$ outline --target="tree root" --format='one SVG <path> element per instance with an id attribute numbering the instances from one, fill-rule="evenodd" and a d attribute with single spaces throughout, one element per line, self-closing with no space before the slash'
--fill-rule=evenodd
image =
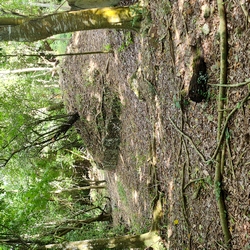
<path id="1" fill-rule="evenodd" d="M 206 160 L 204 155 L 200 152 L 190 137 L 180 130 L 174 122 L 169 116 L 168 118 L 172 124 L 175 129 L 185 138 L 189 141 L 195 150 L 202 160 L 203 162 L 207 162 L 207 160 Z"/>
<path id="2" fill-rule="evenodd" d="M 222 188 L 223 170 L 225 159 L 225 146 L 224 135 L 226 128 L 227 123 L 229 119 L 234 112 L 230 113 L 227 120 L 226 120 L 224 128 L 222 130 L 222 124 L 224 119 L 225 113 L 221 110 L 224 110 L 226 93 L 226 89 L 223 85 L 227 84 L 227 39 L 226 18 L 223 0 L 217 0 L 218 9 L 219 13 L 220 24 L 219 28 L 220 36 L 220 84 L 218 98 L 217 104 L 218 110 L 217 136 L 217 143 L 218 141 L 217 147 L 213 155 L 212 159 L 216 157 L 215 173 L 214 182 L 214 187 L 216 196 L 217 204 L 219 210 L 220 222 L 224 236 L 224 242 L 226 246 L 230 246 L 231 237 L 228 225 L 227 215 L 224 197 Z"/>
<path id="3" fill-rule="evenodd" d="M 231 111 L 228 115 L 224 123 L 223 129 L 221 129 L 221 131 L 218 136 L 219 136 L 218 143 L 214 153 L 209 161 L 213 161 L 217 155 L 221 147 L 227 127 L 228 123 L 230 119 L 238 109 L 242 107 L 243 105 L 248 99 L 250 95 L 250 91 L 243 99 L 242 101 L 238 102 L 234 108 Z M 219 110 L 219 113 L 223 113 L 223 112 Z M 219 119 L 218 117 L 218 121 L 219 123 Z M 223 108 L 222 109 L 223 111 Z M 220 126 L 221 128 L 221 125 Z"/>
<path id="4" fill-rule="evenodd" d="M 231 88 L 235 88 L 244 86 L 250 84 L 250 79 L 245 79 L 245 82 L 240 83 L 236 84 L 226 84 L 228 85 L 220 84 L 209 84 L 210 86 L 215 87 L 220 87 Z"/>
<path id="5" fill-rule="evenodd" d="M 186 198 L 184 193 L 185 191 L 185 168 L 186 164 L 184 162 L 182 168 L 182 172 L 181 189 L 181 197 L 182 207 L 182 211 L 185 223 L 187 228 L 188 234 L 188 248 L 186 249 L 190 250 L 191 248 L 191 239 L 190 224 L 188 218 L 187 211 Z"/>
<path id="6" fill-rule="evenodd" d="M 184 192 L 185 194 L 185 173 L 186 165 L 187 163 L 189 167 L 189 162 L 190 162 L 189 158 L 189 154 L 187 148 L 186 141 L 182 138 L 184 138 L 183 127 L 184 122 L 183 119 L 183 113 L 181 112 L 182 113 L 181 122 L 181 129 L 177 128 L 173 122 L 173 124 L 179 133 L 180 132 L 181 132 L 180 143 L 179 151 L 178 151 L 176 163 L 179 164 L 182 151 L 182 149 L 183 145 L 186 152 L 186 161 L 182 164 L 181 181 L 181 202 L 182 212 L 185 224 L 186 224 L 187 232 L 188 245 L 187 248 L 189 250 L 191 249 L 191 233 L 190 224 L 188 219 L 187 208 L 186 198 Z"/>
<path id="7" fill-rule="evenodd" d="M 191 180 L 184 186 L 184 190 L 190 185 L 193 183 L 205 180 L 205 178 L 199 178 Z"/>

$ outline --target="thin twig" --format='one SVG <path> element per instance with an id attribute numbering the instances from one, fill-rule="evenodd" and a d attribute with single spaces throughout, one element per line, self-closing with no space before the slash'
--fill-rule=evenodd
<path id="1" fill-rule="evenodd" d="M 229 140 L 229 138 L 226 138 L 226 144 L 229 157 L 229 164 L 231 168 L 233 179 L 235 179 L 235 175 L 233 163 L 231 150 Z"/>
<path id="2" fill-rule="evenodd" d="M 246 1 L 242 1 L 239 3 L 246 18 L 247 22 L 250 22 L 250 16 L 248 15 L 248 11 L 245 6 L 244 3 Z"/>
<path id="3" fill-rule="evenodd" d="M 64 0 L 54 11 L 53 13 L 57 13 L 60 8 L 68 1 L 66 0 Z"/>
<path id="4" fill-rule="evenodd" d="M 187 227 L 188 233 L 190 233 L 190 225 L 188 219 L 187 213 L 186 202 L 184 191 L 185 189 L 184 190 L 185 180 L 185 168 L 186 164 L 184 163 L 183 162 L 182 170 L 182 174 L 181 179 L 182 177 L 181 184 L 181 193 L 182 209 L 183 215 L 185 223 Z"/>
<path id="5" fill-rule="evenodd" d="M 207 160 L 206 160 L 204 155 L 200 152 L 190 137 L 180 130 L 170 117 L 168 117 L 174 128 L 184 137 L 189 141 L 197 153 L 201 158 L 203 162 L 207 162 Z"/>
<path id="6" fill-rule="evenodd" d="M 250 83 L 250 79 L 246 79 L 245 82 L 240 83 L 236 84 L 209 84 L 210 86 L 221 87 L 229 88 L 238 87 L 244 86 Z"/>
<path id="7" fill-rule="evenodd" d="M 217 241 L 215 241 L 217 245 L 221 247 L 222 249 L 227 250 L 227 248 L 225 247 Z"/>
<path id="8" fill-rule="evenodd" d="M 241 108 L 243 104 L 247 101 L 250 95 L 250 91 L 244 98 L 242 101 L 238 102 L 231 112 L 228 115 L 225 121 L 223 129 L 221 131 L 220 136 L 218 141 L 217 146 L 213 155 L 208 161 L 209 162 L 213 161 L 217 155 L 219 151 L 222 144 L 222 140 L 223 140 L 228 123 L 233 114 L 240 108 Z"/>
<path id="9" fill-rule="evenodd" d="M 205 180 L 205 178 L 199 178 L 191 180 L 184 186 L 184 190 L 190 185 L 195 182 L 202 181 L 200 180 Z"/>

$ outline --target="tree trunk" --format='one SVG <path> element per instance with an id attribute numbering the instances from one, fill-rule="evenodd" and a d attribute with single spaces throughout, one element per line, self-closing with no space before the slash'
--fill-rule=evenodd
<path id="1" fill-rule="evenodd" d="M 50 236 L 48 235 L 54 236 L 61 237 L 66 234 L 70 232 L 70 231 L 74 231 L 78 229 L 82 228 L 83 225 L 90 224 L 96 222 L 98 222 L 111 221 L 112 217 L 110 213 L 103 213 L 98 216 L 94 218 L 90 218 L 85 220 L 67 220 L 61 225 L 52 230 L 48 233 L 42 236 Z M 65 227 L 64 224 L 67 224 Z"/>
<path id="2" fill-rule="evenodd" d="M 102 185 L 103 186 L 93 185 L 91 186 L 78 187 L 74 188 L 64 189 L 52 191 L 51 193 L 55 193 L 56 194 L 64 192 L 69 192 L 80 191 L 84 190 L 97 189 L 104 189 L 107 187 Z"/>
<path id="3" fill-rule="evenodd" d="M 18 74 L 23 73 L 31 72 L 44 71 L 52 71 L 53 69 L 54 68 L 42 67 L 37 67 L 35 68 L 27 68 L 23 69 L 9 70 L 4 70 L 0 71 L 0 75 Z"/>
<path id="4" fill-rule="evenodd" d="M 120 249 L 137 248 L 144 249 L 148 247 L 154 247 L 154 249 L 164 249 L 160 247 L 160 237 L 154 232 L 149 232 L 141 235 L 130 236 L 132 235 L 121 236 L 113 238 L 97 239 L 80 241 L 70 242 L 62 244 L 55 244 L 47 245 L 38 249 L 53 249 L 84 250 L 93 249 L 97 250 L 110 249 Z"/>
<path id="5" fill-rule="evenodd" d="M 56 10 L 60 7 L 60 10 L 67 11 L 71 8 L 70 7 L 57 5 L 58 4 L 48 3 L 40 3 L 38 2 L 34 3 L 30 2 L 29 4 L 32 6 L 34 6 L 42 8 L 46 8 L 50 9 L 52 8 Z"/>
<path id="6" fill-rule="evenodd" d="M 132 10 L 128 7 L 117 7 L 115 8 L 111 8 L 91 9 L 58 13 L 42 17 L 32 19 L 28 18 L 20 18 L 19 21 L 21 24 L 15 26 L 11 26 L 3 27 L 0 31 L 0 41 L 8 41 L 31 42 L 39 40 L 44 39 L 53 35 L 58 34 L 77 31 L 83 30 L 102 29 L 131 29 L 136 30 L 140 27 L 140 23 L 141 15 Z M 1 17 L 0 19 L 0 26 L 1 24 Z"/>

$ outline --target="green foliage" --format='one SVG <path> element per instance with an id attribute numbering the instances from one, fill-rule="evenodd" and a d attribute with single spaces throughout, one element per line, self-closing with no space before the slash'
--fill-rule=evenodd
<path id="1" fill-rule="evenodd" d="M 32 43 L 5 42 L 1 42 L 0 61 L 1 59 L 0 69 L 16 69 L 44 67 L 48 68 L 52 68 L 56 61 L 61 59 L 62 57 L 55 58 L 57 57 L 51 55 L 61 54 L 65 53 L 69 40 L 71 36 L 71 33 L 64 34 L 60 34 L 46 40 L 39 41 Z M 52 80 L 50 71 L 45 71 L 45 73 L 37 72 L 35 70 L 32 74 L 32 78 L 36 78 L 36 80 L 42 80 L 40 78 L 44 78 L 42 83 L 58 80 L 58 79 L 56 74 Z M 18 77 L 12 75 L 15 80 Z"/>
<path id="2" fill-rule="evenodd" d="M 104 197 L 92 204 L 89 198 L 86 198 L 86 191 L 70 191 L 80 185 L 80 181 L 83 177 L 82 173 L 78 173 L 75 167 L 77 155 L 84 154 L 79 148 L 84 146 L 79 136 L 74 129 L 61 136 L 61 140 L 53 142 L 53 136 L 58 126 L 67 120 L 67 112 L 62 108 L 52 110 L 48 108 L 62 102 L 57 74 L 52 79 L 51 72 L 35 72 L 5 75 L 0 80 L 0 162 L 1 166 L 0 171 L 0 237 L 15 238 L 25 241 L 39 241 L 43 244 L 54 242 L 61 242 L 65 240 L 77 240 L 98 237 L 105 237 L 110 226 L 109 222 L 85 224 L 81 225 L 77 224 L 77 220 L 84 220 L 96 217 L 103 212 L 99 209 L 89 209 L 96 205 L 104 208 L 105 201 Z M 0 71 L 13 70 L 26 68 L 51 67 L 51 58 L 45 54 L 64 53 L 71 34 L 67 34 L 31 44 L 25 43 L 1 43 Z M 35 16 L 46 14 L 51 10 L 42 10 L 29 4 L 24 0 L 12 1 L 0 1 L 0 3 L 6 12 L 5 16 L 13 16 L 17 12 L 24 15 Z M 61 235 L 58 233 L 63 226 L 77 229 Z M 9 249 L 18 249 L 17 244 L 10 244 Z M 75 223 L 67 222 L 67 219 L 76 221 Z M 25 55 L 40 55 L 44 56 L 22 56 Z M 5 249 L 5 246 L 0 246 L 0 249 Z"/>
<path id="3" fill-rule="evenodd" d="M 0 110 L 1 115 L 0 118 L 0 125 L 3 129 L 1 130 L 0 135 L 3 139 L 0 143 L 1 148 L 0 153 L 2 159 L 7 157 L 7 155 L 21 147 L 26 147 L 28 142 L 32 141 L 31 135 L 33 134 L 32 130 L 35 123 L 39 118 L 38 116 L 39 112 L 42 112 L 42 108 L 47 105 L 49 105 L 49 97 L 53 94 L 49 91 L 44 89 L 37 85 L 32 82 L 28 82 L 32 79 L 30 78 L 20 77 L 18 83 L 11 85 L 5 87 L 5 91 L 1 91 L 0 102 L 1 103 Z"/>
<path id="4" fill-rule="evenodd" d="M 55 191 L 77 186 L 79 178 L 75 176 L 74 166 L 75 158 L 69 151 L 84 145 L 78 134 L 73 130 L 61 140 L 55 142 L 51 141 L 54 130 L 68 118 L 64 108 L 49 110 L 50 107 L 61 102 L 61 94 L 58 84 L 58 77 L 51 78 L 51 72 L 30 72 L 32 73 L 3 75 L 0 80 L 0 164 L 5 167 L 0 168 L 0 224 L 5 226 L 0 228 L 0 236 L 12 238 L 21 237 L 23 241 L 36 239 L 37 235 L 42 236 L 37 240 L 47 243 L 55 240 L 50 230 L 66 218 L 70 218 L 75 211 L 83 209 L 83 205 L 78 202 L 82 195 L 75 196 L 69 192 L 55 193 Z M 46 44 L 42 42 L 31 44 L 1 43 L 3 54 L 17 54 L 21 56 L 9 57 L 1 66 L 1 70 L 41 67 L 40 63 L 44 62 L 43 66 L 48 67 L 47 61 L 43 62 L 40 57 L 22 57 L 21 54 L 34 54 L 46 50 L 45 44 L 56 50 L 55 53 L 64 53 L 69 36 L 64 35 L 57 40 L 48 40 Z M 40 145 L 40 141 L 50 139 L 47 144 Z M 19 249 L 14 243 L 11 248 Z M 83 218 L 91 217 L 90 213 Z M 1 245 L 0 249 L 5 249 Z"/>
<path id="5" fill-rule="evenodd" d="M 215 196 L 217 201 L 218 201 L 221 195 L 221 183 L 220 182 L 216 182 L 215 185 Z"/>
<path id="6" fill-rule="evenodd" d="M 181 102 L 180 98 L 178 98 L 175 94 L 173 97 L 173 101 L 175 106 L 177 109 L 181 109 Z"/>
<path id="7" fill-rule="evenodd" d="M 142 16 L 146 16 L 148 14 L 146 10 L 144 9 L 146 8 L 140 8 L 142 7 L 138 4 L 134 4 L 136 5 L 132 5 L 131 4 L 130 9 L 132 12 L 132 13 L 134 16 L 132 23 L 132 26 L 136 26 L 138 23 L 139 22 L 141 21 Z"/>
<path id="8" fill-rule="evenodd" d="M 198 84 L 202 84 L 203 82 L 207 82 L 208 78 L 208 75 L 207 74 L 203 74 L 203 72 L 199 72 L 199 75 L 197 81 Z"/>
<path id="9" fill-rule="evenodd" d="M 92 210 L 86 214 L 78 212 L 79 216 L 74 212 L 83 210 L 83 205 L 78 203 L 70 194 L 62 192 L 61 194 L 54 191 L 73 187 L 77 184 L 74 178 L 74 172 L 73 165 L 75 158 L 70 154 L 66 154 L 62 151 L 45 158 L 26 158 L 25 161 L 23 157 L 13 160 L 4 168 L 0 169 L 1 183 L 1 189 L 2 191 L 0 195 L 1 203 L 0 219 L 5 228 L 0 231 L 7 233 L 14 232 L 23 238 L 32 238 L 32 235 L 44 234 L 41 240 L 45 243 L 53 240 L 53 233 L 51 236 L 50 232 L 54 226 L 46 227 L 46 225 L 59 225 L 68 218 L 79 219 L 87 219 L 101 212 Z M 96 229 L 94 225 L 82 228 L 82 232 L 91 228 L 94 233 Z M 65 239 L 79 235 L 75 231 L 68 235 L 67 234 Z"/>
<path id="10" fill-rule="evenodd" d="M 119 196 L 121 200 L 124 204 L 125 206 L 128 202 L 126 192 L 123 185 L 119 180 L 117 183 L 117 188 Z"/>
<path id="11" fill-rule="evenodd" d="M 134 41 L 133 40 L 132 33 L 129 31 L 125 33 L 124 36 L 124 40 L 120 47 L 118 49 L 119 52 L 122 52 L 132 44 L 133 44 Z"/>
<path id="12" fill-rule="evenodd" d="M 36 5 L 36 3 L 39 1 L 33 0 L 0 0 L 0 4 L 2 9 L 5 11 L 4 15 L 5 17 L 14 16 L 18 17 L 18 14 L 31 17 L 34 16 L 39 16 L 43 15 L 48 14 L 53 11 L 54 11 L 53 8 L 42 8 Z M 52 4 L 58 4 L 58 1 L 56 0 L 53 0 L 49 1 L 49 3 L 52 7 Z"/>
<path id="13" fill-rule="evenodd" d="M 51 46 L 51 48 L 59 54 L 62 54 L 66 52 L 66 49 L 69 41 L 72 35 L 71 33 L 63 33 L 65 34 L 61 34 L 54 36 L 57 38 L 54 40 L 48 39 L 48 41 Z"/>
<path id="14" fill-rule="evenodd" d="M 107 236 L 107 232 L 109 227 L 109 223 L 108 222 L 104 222 L 100 223 L 96 222 L 97 223 L 86 224 L 88 225 L 83 225 L 83 227 L 81 229 L 70 232 L 66 237 L 67 241 L 76 241 L 80 239 L 82 240 L 93 239 L 102 238 L 106 238 Z"/>
<path id="15" fill-rule="evenodd" d="M 112 47 L 111 44 L 107 44 L 103 46 L 103 51 L 107 51 L 108 52 L 112 51 Z"/>

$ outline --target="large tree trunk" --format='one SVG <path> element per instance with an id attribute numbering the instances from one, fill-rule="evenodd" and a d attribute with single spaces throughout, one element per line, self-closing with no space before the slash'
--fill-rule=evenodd
<path id="1" fill-rule="evenodd" d="M 98 239 L 79 241 L 71 242 L 63 244 L 55 244 L 47 245 L 43 247 L 39 248 L 40 249 L 55 249 L 82 250 L 93 249 L 97 250 L 110 249 L 120 249 L 137 248 L 144 249 L 148 247 L 152 247 L 155 249 L 163 249 L 160 245 L 161 238 L 154 232 L 150 232 L 140 235 L 130 236 L 132 235 L 121 236 L 113 238 Z"/>
<path id="2" fill-rule="evenodd" d="M 103 29 L 109 29 L 107 28 L 116 29 L 138 29 L 140 25 L 140 15 L 130 8 L 128 7 L 117 7 L 115 8 L 111 8 L 91 9 L 58 13 L 38 18 L 31 19 L 27 18 L 20 18 L 18 23 L 22 23 L 18 25 L 2 27 L 0 30 L 0 41 L 8 41 L 31 42 L 39 40 L 44 39 L 53 35 L 63 33 L 78 31 L 82 30 Z M 0 26 L 1 24 L 1 17 L 0 19 Z"/>

